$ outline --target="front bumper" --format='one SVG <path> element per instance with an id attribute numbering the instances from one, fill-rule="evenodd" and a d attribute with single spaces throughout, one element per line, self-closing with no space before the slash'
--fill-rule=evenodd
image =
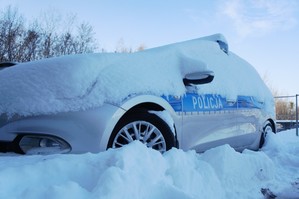
<path id="1" fill-rule="evenodd" d="M 2 116 L 0 127 L 0 152 L 7 152 L 28 153 L 35 152 L 32 154 L 46 154 L 55 152 L 60 153 L 74 153 L 97 152 L 105 150 L 111 133 L 118 120 L 124 112 L 124 110 L 116 106 L 109 104 L 105 104 L 99 108 L 81 111 L 63 113 L 48 115 L 44 115 L 25 117 L 15 117 L 5 121 Z"/>

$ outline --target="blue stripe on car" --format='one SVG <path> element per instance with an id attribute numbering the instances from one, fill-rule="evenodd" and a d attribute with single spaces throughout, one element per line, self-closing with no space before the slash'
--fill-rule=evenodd
<path id="1" fill-rule="evenodd" d="M 218 94 L 211 94 L 199 95 L 195 93 L 188 93 L 182 97 L 175 97 L 171 96 L 165 97 L 162 98 L 166 99 L 176 112 L 194 112 L 217 111 L 225 110 L 248 109 L 261 109 L 263 105 L 263 104 L 259 102 L 254 98 L 250 96 L 238 96 L 237 100 L 233 101 L 228 100 L 224 97 Z"/>

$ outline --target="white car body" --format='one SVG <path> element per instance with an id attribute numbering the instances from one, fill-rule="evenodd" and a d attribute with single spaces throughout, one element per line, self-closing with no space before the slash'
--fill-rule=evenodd
<path id="1" fill-rule="evenodd" d="M 134 116 L 134 111 L 145 110 L 149 113 L 154 114 L 168 125 L 175 142 L 171 147 L 176 147 L 186 150 L 195 150 L 199 152 L 227 143 L 239 151 L 247 148 L 257 150 L 263 142 L 263 134 L 267 133 L 266 127 L 271 126 L 270 130 L 275 132 L 274 109 L 272 96 L 256 72 L 250 64 L 240 62 L 244 70 L 252 71 L 250 76 L 259 79 L 258 86 L 264 89 L 259 93 L 264 93 L 266 97 L 259 97 L 259 94 L 254 95 L 255 89 L 251 92 L 246 93 L 246 89 L 239 89 L 240 93 L 235 92 L 235 97 L 224 93 L 228 88 L 220 82 L 222 78 L 232 78 L 229 73 L 221 73 L 215 68 L 206 68 L 206 65 L 210 65 L 209 61 L 200 59 L 199 69 L 194 68 L 190 71 L 181 71 L 181 81 L 185 83 L 185 93 L 171 94 L 163 94 L 147 91 L 143 93 L 128 92 L 126 97 L 113 101 L 106 100 L 101 105 L 67 110 L 62 109 L 54 112 L 34 112 L 34 106 L 29 108 L 34 113 L 22 112 L 22 108 L 14 108 L 14 103 L 10 104 L 3 100 L 2 111 L 0 118 L 0 148 L 2 152 L 12 151 L 29 154 L 70 153 L 99 152 L 107 149 L 114 130 L 121 120 L 129 116 Z M 217 45 L 219 49 L 206 60 L 218 60 L 214 63 L 222 62 L 222 56 L 228 63 L 231 58 L 227 43 L 222 34 L 211 37 L 201 38 L 200 41 L 210 42 L 213 47 Z M 5 72 L 14 72 L 13 68 L 20 66 L 16 65 L 0 71 L 4 78 Z M 193 58 L 181 63 L 193 66 Z M 243 84 L 242 77 L 234 83 L 238 85 Z M 2 96 L 6 95 L 7 90 L 0 90 Z M 93 92 L 93 86 L 87 91 L 88 95 Z M 173 48 L 179 48 L 181 44 L 173 44 Z M 117 61 L 122 55 L 115 55 Z M 130 55 L 126 55 L 126 59 L 130 59 Z M 110 54 L 112 62 L 114 55 Z M 51 65 L 51 59 L 46 63 Z M 150 49 L 144 53 L 154 51 Z M 12 108 L 8 107 L 4 104 L 9 104 Z M 201 48 L 202 53 L 206 50 Z M 242 59 L 234 57 L 232 59 Z M 82 106 L 87 105 L 82 102 Z M 212 50 L 207 52 L 211 54 Z M 195 41 L 187 41 L 191 43 Z M 208 82 L 200 82 L 203 80 Z"/>

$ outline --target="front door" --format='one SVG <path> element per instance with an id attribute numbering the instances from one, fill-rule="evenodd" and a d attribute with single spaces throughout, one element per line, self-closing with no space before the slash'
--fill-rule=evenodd
<path id="1" fill-rule="evenodd" d="M 194 149 L 199 152 L 217 146 L 224 144 L 233 144 L 235 143 L 230 143 L 230 139 L 236 135 L 237 127 L 237 120 L 236 115 L 237 109 L 237 105 L 236 101 L 228 100 L 224 97 L 218 94 L 204 94 L 200 95 L 195 92 L 187 92 L 185 96 L 182 98 L 183 126 L 182 141 L 181 145 L 183 149 Z"/>

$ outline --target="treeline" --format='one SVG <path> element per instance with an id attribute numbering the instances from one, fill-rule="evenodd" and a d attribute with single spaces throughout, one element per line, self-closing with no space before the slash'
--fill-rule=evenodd
<path id="1" fill-rule="evenodd" d="M 98 49 L 98 45 L 94 37 L 94 32 L 92 26 L 87 23 L 76 23 L 76 16 L 69 16 L 68 18 L 64 18 L 58 14 L 51 15 L 51 14 L 46 15 L 41 19 L 30 22 L 29 24 L 22 15 L 18 13 L 17 8 L 7 7 L 7 9 L 0 11 L 0 63 L 9 61 L 18 62 L 22 62 L 57 56 L 69 54 L 90 53 Z"/>
<path id="2" fill-rule="evenodd" d="M 276 115 L 276 119 L 279 120 L 295 120 L 296 118 L 296 108 L 295 103 L 288 98 L 277 98 L 275 101 Z M 295 98 L 296 97 L 292 97 L 291 100 L 294 100 Z"/>

